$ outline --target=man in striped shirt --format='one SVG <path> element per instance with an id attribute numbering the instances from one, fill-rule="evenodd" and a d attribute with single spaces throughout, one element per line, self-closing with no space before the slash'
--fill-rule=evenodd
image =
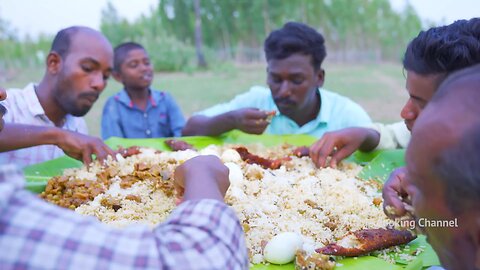
<path id="1" fill-rule="evenodd" d="M 54 39 L 51 50 L 46 59 L 46 70 L 43 79 L 37 84 L 30 84 L 23 89 L 7 89 L 8 98 L 3 104 L 8 110 L 4 117 L 6 127 L 1 139 L 0 152 L 0 164 L 12 163 L 24 166 L 45 161 L 61 156 L 64 152 L 73 157 L 87 162 L 91 161 L 92 153 L 101 159 L 114 153 L 100 139 L 87 136 L 87 129 L 86 124 L 82 117 L 88 112 L 106 86 L 112 68 L 113 54 L 111 43 L 99 32 L 89 28 L 76 26 L 61 30 Z M 9 123 L 28 125 L 24 126 L 9 125 Z"/>

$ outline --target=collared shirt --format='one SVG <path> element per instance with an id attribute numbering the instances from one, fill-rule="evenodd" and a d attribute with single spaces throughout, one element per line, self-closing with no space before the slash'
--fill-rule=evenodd
<path id="1" fill-rule="evenodd" d="M 264 87 L 254 86 L 248 92 L 238 95 L 232 100 L 226 103 L 216 105 L 197 114 L 204 115 L 209 117 L 235 110 L 248 107 L 257 108 L 261 110 L 269 111 L 276 110 L 277 114 L 272 120 L 265 132 L 271 134 L 308 134 L 319 138 L 326 132 L 354 126 L 364 126 L 370 124 L 371 120 L 367 113 L 357 104 L 351 100 L 338 94 L 322 89 L 318 89 L 321 99 L 321 106 L 320 111 L 316 118 L 300 127 L 295 121 L 284 115 L 280 114 L 269 89 Z"/>
<path id="2" fill-rule="evenodd" d="M 396 122 L 398 123 L 389 124 L 375 123 L 370 126 L 369 127 L 379 132 L 380 136 L 380 140 L 378 145 L 374 150 L 396 149 L 401 148 L 405 148 L 407 147 L 411 137 L 411 132 L 407 128 L 404 122 Z"/>
<path id="3" fill-rule="evenodd" d="M 181 132 L 185 124 L 185 120 L 179 107 L 171 95 L 165 92 L 155 91 L 150 91 L 150 96 L 145 111 L 135 106 L 125 90 L 123 90 L 108 99 L 103 109 L 102 122 L 102 138 L 106 139 L 112 136 L 127 138 L 144 138 L 167 137 L 176 137 L 181 136 Z"/>
<path id="4" fill-rule="evenodd" d="M 7 99 L 2 103 L 8 110 L 4 117 L 5 123 L 14 123 L 41 126 L 55 127 L 55 124 L 47 117 L 43 108 L 40 103 L 36 93 L 34 84 L 32 82 L 23 89 L 7 89 Z M 0 153 L 0 164 L 14 163 L 20 166 L 27 166 L 32 164 L 39 163 L 65 155 L 63 151 L 58 147 L 54 145 L 42 145 L 38 146 Z M 87 125 L 82 117 L 75 117 L 71 115 L 67 115 L 61 128 L 72 131 L 78 132 L 84 134 L 88 134 Z"/>
<path id="5" fill-rule="evenodd" d="M 20 172 L 12 165 L 0 167 L 0 269 L 209 269 L 249 269 L 248 257 L 242 228 L 233 210 L 223 203 L 215 200 L 186 201 L 174 210 L 166 221 L 152 230 L 145 226 L 134 226 L 123 229 L 115 229 L 99 222 L 93 217 L 82 216 L 72 211 L 58 207 L 41 200 L 23 188 L 24 181 Z"/>

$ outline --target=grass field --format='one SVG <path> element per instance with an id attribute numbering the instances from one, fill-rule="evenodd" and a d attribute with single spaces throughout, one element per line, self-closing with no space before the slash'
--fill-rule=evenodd
<path id="1" fill-rule="evenodd" d="M 407 94 L 404 88 L 405 82 L 400 64 L 385 63 L 373 64 L 347 64 L 325 63 L 326 77 L 325 88 L 349 97 L 364 107 L 374 121 L 389 122 L 400 120 L 400 110 L 407 98 Z M 179 73 L 156 73 L 153 88 L 170 92 L 178 102 L 187 118 L 194 112 L 218 103 L 227 101 L 234 96 L 247 90 L 253 85 L 265 85 L 265 66 L 262 64 L 235 66 L 215 67 L 214 71 L 196 72 L 191 74 Z M 91 135 L 99 136 L 102 110 L 105 100 L 110 96 L 121 89 L 121 85 L 111 78 L 107 87 L 86 117 Z M 43 77 L 43 71 L 38 70 L 25 72 L 16 76 L 11 80 L 3 82 L 1 86 L 8 88 L 12 87 L 22 88 L 29 82 L 37 82 Z"/>

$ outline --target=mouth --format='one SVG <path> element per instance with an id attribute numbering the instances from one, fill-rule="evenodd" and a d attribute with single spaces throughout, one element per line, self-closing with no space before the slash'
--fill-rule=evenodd
<path id="1" fill-rule="evenodd" d="M 90 105 L 92 105 L 97 101 L 98 97 L 98 95 L 92 94 L 88 95 L 85 95 L 83 98 L 88 101 Z"/>
<path id="2" fill-rule="evenodd" d="M 142 74 L 144 75 L 140 78 L 143 80 L 147 81 L 151 81 L 153 78 L 153 74 L 149 73 L 145 73 L 147 74 Z"/>

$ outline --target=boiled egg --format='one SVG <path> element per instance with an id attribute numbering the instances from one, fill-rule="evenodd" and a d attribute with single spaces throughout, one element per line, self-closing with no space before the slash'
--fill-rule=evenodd
<path id="1" fill-rule="evenodd" d="M 303 243 L 302 237 L 298 233 L 290 232 L 283 232 L 273 237 L 267 244 L 264 249 L 264 256 L 265 260 L 271 263 L 276 264 L 285 264 L 290 262 L 294 260 L 296 251 L 302 247 Z"/>

